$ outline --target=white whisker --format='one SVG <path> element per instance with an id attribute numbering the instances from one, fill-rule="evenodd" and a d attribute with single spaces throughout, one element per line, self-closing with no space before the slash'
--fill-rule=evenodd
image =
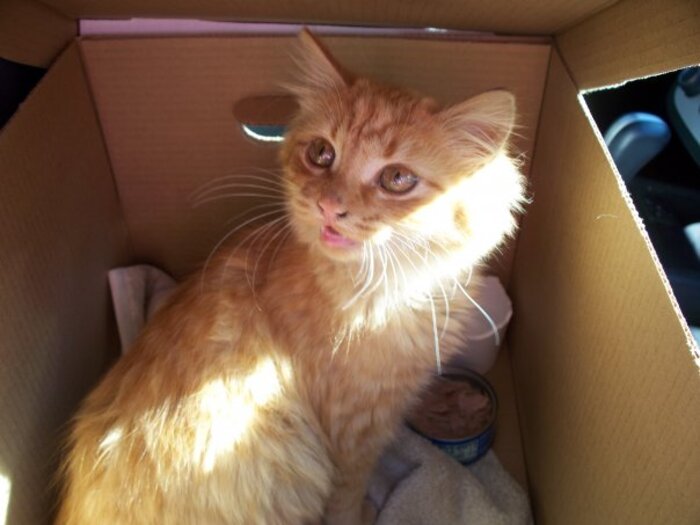
<path id="1" fill-rule="evenodd" d="M 354 284 L 355 284 L 365 277 L 368 268 L 367 255 L 367 241 L 363 241 L 362 246 L 362 261 L 360 267 L 355 275 L 352 279 Z"/>
<path id="2" fill-rule="evenodd" d="M 284 244 L 292 232 L 291 222 L 282 229 L 286 229 L 286 233 L 281 238 L 271 256 L 269 264 L 270 266 L 274 262 L 278 253 L 280 249 Z"/>
<path id="3" fill-rule="evenodd" d="M 229 174 L 211 179 L 208 181 L 198 186 L 193 192 L 193 194 L 204 191 L 221 183 L 225 183 L 231 181 L 244 179 L 245 180 L 250 179 L 281 188 L 285 187 L 284 183 L 277 178 L 281 175 L 271 172 L 264 172 L 269 173 L 276 178 L 264 177 L 256 175 L 242 173 L 236 174 Z"/>
<path id="4" fill-rule="evenodd" d="M 232 236 L 236 232 L 247 225 L 255 221 L 274 214 L 281 213 L 279 210 L 274 210 L 257 215 L 251 218 L 234 228 L 224 235 L 224 237 L 214 246 L 206 260 L 202 272 L 200 282 L 201 288 L 203 291 L 204 284 L 204 280 L 207 270 L 212 258 L 224 242 Z M 230 260 L 230 254 L 227 262 Z"/>
<path id="5" fill-rule="evenodd" d="M 434 342 L 434 346 L 436 362 L 436 368 L 438 376 L 442 376 L 442 369 L 440 352 L 439 339 L 437 329 L 437 318 L 435 306 L 432 296 L 428 295 L 431 307 L 432 322 L 433 328 Z"/>
<path id="6" fill-rule="evenodd" d="M 218 195 L 214 195 L 206 198 L 196 200 L 192 203 L 192 207 L 196 208 L 208 203 L 219 200 L 239 198 L 245 197 L 248 198 L 259 198 L 280 200 L 279 196 L 268 194 L 249 192 L 243 192 L 241 193 L 227 193 Z"/>
<path id="7" fill-rule="evenodd" d="M 416 256 L 425 261 L 425 258 L 421 254 L 417 252 L 414 246 L 408 239 L 404 239 L 402 235 L 398 235 L 395 239 L 399 242 L 404 246 L 412 251 Z M 406 253 L 401 250 L 402 253 L 406 259 L 416 272 L 418 274 L 422 273 L 421 272 L 412 260 Z"/>
<path id="8" fill-rule="evenodd" d="M 255 230 L 240 242 L 244 245 L 250 237 L 250 241 L 248 244 L 244 261 L 245 263 L 245 270 L 244 274 L 254 296 L 255 296 L 255 290 L 254 283 L 248 270 L 248 263 L 251 251 L 259 240 L 263 242 L 270 232 L 274 230 L 274 226 L 282 220 L 286 219 L 286 215 L 284 215 L 269 222 L 268 222 L 260 228 Z"/>
<path id="9" fill-rule="evenodd" d="M 285 225 L 275 233 L 271 237 L 263 246 L 256 260 L 253 270 L 252 279 L 253 283 L 254 283 L 261 258 L 265 253 L 267 249 L 274 240 L 280 236 L 286 229 L 292 226 L 288 223 Z M 286 216 L 276 220 L 278 221 L 283 219 L 287 219 Z"/>
<path id="10" fill-rule="evenodd" d="M 484 317 L 489 324 L 493 332 L 496 346 L 500 346 L 500 338 L 497 327 L 495 323 L 489 314 L 471 297 L 460 283 L 456 279 L 455 281 L 459 289 L 460 289 L 465 296 L 472 304 Z M 470 280 L 471 278 L 471 268 L 470 270 Z"/>
<path id="11" fill-rule="evenodd" d="M 451 313 L 450 312 L 450 300 L 441 280 L 439 279 L 435 279 L 435 284 L 439 287 L 445 307 L 445 315 L 443 325 L 440 334 L 440 339 L 443 338 L 447 330 Z M 430 247 L 429 241 L 424 241 L 423 246 L 425 255 L 422 258 L 425 263 L 428 263 L 427 256 L 432 256 L 435 261 L 439 262 L 439 258 Z M 435 242 L 436 245 L 447 252 L 447 248 L 439 242 Z M 422 257 L 416 250 L 412 250 L 417 256 Z M 400 234 L 400 236 L 405 237 L 404 235 Z"/>
<path id="12" fill-rule="evenodd" d="M 382 280 L 386 273 L 386 268 L 384 264 L 382 274 L 378 278 L 376 282 L 365 292 L 365 295 L 370 295 L 382 284 Z M 378 258 L 381 263 L 381 247 L 377 245 L 378 253 Z M 372 251 L 372 257 L 374 260 L 375 256 L 373 250 Z M 370 243 L 370 250 L 372 246 Z"/>
<path id="13" fill-rule="evenodd" d="M 400 298 L 400 286 L 398 273 L 396 264 L 400 264 L 395 259 L 395 254 L 393 253 L 391 241 L 386 244 L 387 256 L 390 265 L 392 270 L 394 286 L 394 293 L 395 301 L 398 302 Z"/>
<path id="14" fill-rule="evenodd" d="M 383 246 L 379 245 L 378 248 L 379 255 L 379 259 L 382 265 L 382 274 L 380 278 L 384 284 L 384 293 L 385 301 L 389 301 L 388 277 L 387 274 L 387 258 L 385 250 Z"/>
<path id="15" fill-rule="evenodd" d="M 342 307 L 343 311 L 347 309 L 355 303 L 369 288 L 374 278 L 374 255 L 371 242 L 367 244 L 369 251 L 368 272 L 368 276 L 360 290 Z"/>
<path id="16" fill-rule="evenodd" d="M 285 190 L 275 187 L 266 186 L 261 184 L 244 182 L 242 183 L 227 183 L 211 187 L 198 193 L 194 200 L 199 200 L 222 190 L 226 190 L 242 188 L 249 189 L 257 189 L 269 192 L 273 195 L 285 195 Z"/>
<path id="17" fill-rule="evenodd" d="M 287 211 L 286 207 L 283 203 L 275 202 L 270 202 L 266 203 L 263 203 L 253 206 L 238 214 L 232 218 L 227 220 L 225 224 L 228 225 L 234 223 L 248 214 L 252 211 L 259 209 L 271 208 L 275 211 L 282 213 L 286 213 Z"/>

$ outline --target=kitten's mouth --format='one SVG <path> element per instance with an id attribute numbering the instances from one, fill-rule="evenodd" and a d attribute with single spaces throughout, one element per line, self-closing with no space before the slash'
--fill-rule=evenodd
<path id="1" fill-rule="evenodd" d="M 348 238 L 343 235 L 331 226 L 329 225 L 324 225 L 321 230 L 321 240 L 328 246 L 338 248 L 348 248 L 356 246 L 358 242 Z"/>

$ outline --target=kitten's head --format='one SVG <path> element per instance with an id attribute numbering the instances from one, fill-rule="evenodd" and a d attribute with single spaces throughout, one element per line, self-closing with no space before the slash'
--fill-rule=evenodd
<path id="1" fill-rule="evenodd" d="M 299 239 L 327 257 L 339 261 L 358 260 L 371 247 L 392 245 L 403 253 L 422 245 L 459 260 L 462 265 L 473 264 L 494 248 L 516 226 L 512 215 L 524 197 L 521 177 L 506 153 L 506 143 L 514 125 L 515 111 L 513 95 L 504 91 L 488 92 L 451 107 L 442 108 L 431 99 L 355 77 L 344 71 L 313 36 L 306 31 L 301 34 L 301 83 L 293 89 L 299 101 L 299 112 L 289 128 L 282 151 L 282 157 L 293 227 Z"/>

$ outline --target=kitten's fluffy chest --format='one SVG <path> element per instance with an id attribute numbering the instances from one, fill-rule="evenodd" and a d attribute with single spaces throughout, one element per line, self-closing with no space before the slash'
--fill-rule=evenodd
<path id="1" fill-rule="evenodd" d="M 445 359 L 461 346 L 466 316 L 452 314 L 446 323 L 444 302 L 434 302 L 436 320 L 434 324 L 431 304 L 427 299 L 407 301 L 396 299 L 394 285 L 381 286 L 366 296 L 355 298 L 358 287 L 352 270 L 327 262 L 314 260 L 311 253 L 289 249 L 279 257 L 279 262 L 269 274 L 260 292 L 263 314 L 267 317 L 274 337 L 301 365 L 313 378 L 314 382 L 326 384 L 328 390 L 339 389 L 349 380 L 355 389 L 364 388 L 382 389 L 386 384 L 396 388 L 405 382 L 407 389 L 414 389 L 420 377 L 436 369 L 435 328 L 442 334 L 439 342 L 441 358 Z"/>
<path id="2" fill-rule="evenodd" d="M 324 358 L 345 360 L 344 356 L 350 356 L 353 361 L 370 357 L 374 360 L 394 359 L 400 356 L 418 358 L 417 352 L 431 354 L 433 337 L 430 304 L 426 301 L 404 301 L 396 298 L 393 285 L 381 287 L 359 298 L 355 295 L 360 287 L 353 277 L 353 270 L 328 262 L 319 264 L 310 253 L 303 258 L 292 252 L 289 257 L 282 257 L 279 265 L 269 275 L 260 294 L 263 314 L 267 316 L 275 337 L 280 340 L 295 353 L 313 351 L 320 360 Z"/>

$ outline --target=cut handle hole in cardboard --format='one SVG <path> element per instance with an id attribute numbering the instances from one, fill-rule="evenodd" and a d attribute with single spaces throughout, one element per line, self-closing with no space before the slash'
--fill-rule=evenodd
<path id="1" fill-rule="evenodd" d="M 287 122 L 291 119 L 296 109 L 296 103 L 292 97 L 287 95 L 268 95 L 262 96 L 247 97 L 235 102 L 233 110 L 234 116 L 244 134 L 251 139 L 257 142 L 268 143 L 277 143 L 283 141 Z"/>

